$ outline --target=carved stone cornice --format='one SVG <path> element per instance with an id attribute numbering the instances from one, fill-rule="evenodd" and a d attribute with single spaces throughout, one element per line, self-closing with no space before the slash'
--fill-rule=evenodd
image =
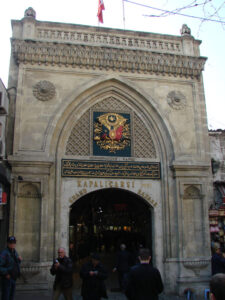
<path id="1" fill-rule="evenodd" d="M 174 161 L 170 168 L 173 172 L 173 176 L 176 177 L 187 177 L 185 178 L 192 177 L 190 178 L 197 177 L 208 177 L 209 175 L 209 171 L 211 167 L 209 164 L 199 163 L 194 164 L 178 162 Z"/>
<path id="2" fill-rule="evenodd" d="M 26 64 L 35 64 L 54 65 L 67 67 L 70 66 L 74 67 L 110 70 L 129 72 L 134 72 L 150 74 L 156 74 L 174 76 L 197 78 L 198 79 L 203 71 L 206 58 L 154 52 L 149 51 L 122 49 L 107 47 L 102 47 L 83 45 L 66 44 L 46 42 L 38 42 L 25 40 L 12 39 L 12 52 L 17 64 L 23 63 Z"/>

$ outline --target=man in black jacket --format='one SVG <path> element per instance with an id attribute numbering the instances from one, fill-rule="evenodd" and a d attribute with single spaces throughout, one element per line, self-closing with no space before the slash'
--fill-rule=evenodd
<path id="1" fill-rule="evenodd" d="M 16 281 L 17 279 L 20 275 L 20 264 L 22 259 L 21 258 L 18 254 L 15 248 L 16 246 L 16 238 L 13 236 L 9 236 L 7 240 L 7 248 L 3 250 L 0 254 L 0 272 L 2 288 L 2 295 L 1 299 L 4 300 L 13 300 L 15 295 Z"/>
<path id="2" fill-rule="evenodd" d="M 148 249 L 141 249 L 139 256 L 140 264 L 132 267 L 129 275 L 125 293 L 129 300 L 158 300 L 158 296 L 163 290 L 163 285 L 160 273 L 157 269 L 152 267 L 149 263 L 151 258 L 150 253 Z"/>
<path id="3" fill-rule="evenodd" d="M 65 249 L 63 248 L 59 248 L 58 251 L 58 257 L 54 262 L 50 270 L 51 274 L 55 275 L 55 279 L 53 287 L 53 300 L 58 300 L 61 294 L 63 294 L 65 299 L 68 300 L 72 300 L 72 289 L 73 281 L 72 276 L 73 270 L 73 266 L 72 262 L 70 258 L 66 256 Z"/>
<path id="4" fill-rule="evenodd" d="M 99 300 L 103 297 L 104 298 L 109 298 L 107 297 L 106 288 L 104 282 L 104 281 L 107 277 L 107 273 L 103 266 L 100 262 L 100 258 L 98 254 L 92 254 L 91 257 L 91 261 L 83 265 L 80 272 L 80 275 L 83 280 L 82 285 L 81 294 L 83 298 L 83 300 Z"/>
<path id="5" fill-rule="evenodd" d="M 121 244 L 120 246 L 120 250 L 117 254 L 116 259 L 116 264 L 113 270 L 113 272 L 117 271 L 118 273 L 118 277 L 119 287 L 121 291 L 124 291 L 126 277 L 130 269 L 131 263 L 131 257 L 130 253 L 126 250 L 126 246 L 125 244 Z"/>
<path id="6" fill-rule="evenodd" d="M 211 278 L 210 283 L 211 300 L 220 300 L 225 299 L 225 274 L 221 273 L 218 273 Z"/>
<path id="7" fill-rule="evenodd" d="M 222 253 L 220 247 L 216 247 L 215 249 L 215 253 L 213 254 L 211 259 L 212 269 L 212 275 L 214 275 L 218 273 L 225 273 L 225 259 Z"/>

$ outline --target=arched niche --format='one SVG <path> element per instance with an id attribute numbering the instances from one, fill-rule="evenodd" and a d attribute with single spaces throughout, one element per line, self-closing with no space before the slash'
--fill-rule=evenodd
<path id="1" fill-rule="evenodd" d="M 35 262 L 39 261 L 40 257 L 40 235 L 41 213 L 41 200 L 40 183 L 18 182 L 18 192 L 16 200 L 16 207 L 17 207 L 15 220 L 16 224 L 16 236 L 18 240 L 18 249 L 19 253 L 23 256 L 23 261 Z"/>

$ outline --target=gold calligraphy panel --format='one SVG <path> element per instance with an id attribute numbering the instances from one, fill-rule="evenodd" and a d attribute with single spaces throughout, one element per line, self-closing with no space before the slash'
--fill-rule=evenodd
<path id="1" fill-rule="evenodd" d="M 111 162 L 103 161 L 105 162 L 95 161 L 85 161 L 66 159 L 62 159 L 62 166 L 61 171 L 62 177 L 76 177 L 99 178 L 107 178 L 140 179 L 161 179 L 161 175 L 160 164 L 159 162 Z"/>

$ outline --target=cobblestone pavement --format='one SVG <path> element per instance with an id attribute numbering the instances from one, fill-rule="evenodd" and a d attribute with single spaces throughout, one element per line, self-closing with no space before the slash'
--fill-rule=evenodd
<path id="1" fill-rule="evenodd" d="M 51 295 L 51 291 L 45 292 L 24 292 L 18 291 L 16 294 L 15 300 L 48 300 L 52 299 Z M 113 292 L 108 292 L 108 300 L 124 300 L 128 299 L 121 293 Z M 175 296 L 170 296 L 160 295 L 159 300 L 183 300 L 187 298 Z M 73 300 L 82 300 L 81 296 L 80 296 L 78 291 L 74 291 L 73 294 Z M 61 297 L 60 300 L 62 300 L 65 298 Z M 199 298 L 195 298 L 195 300 L 199 300 Z"/>

